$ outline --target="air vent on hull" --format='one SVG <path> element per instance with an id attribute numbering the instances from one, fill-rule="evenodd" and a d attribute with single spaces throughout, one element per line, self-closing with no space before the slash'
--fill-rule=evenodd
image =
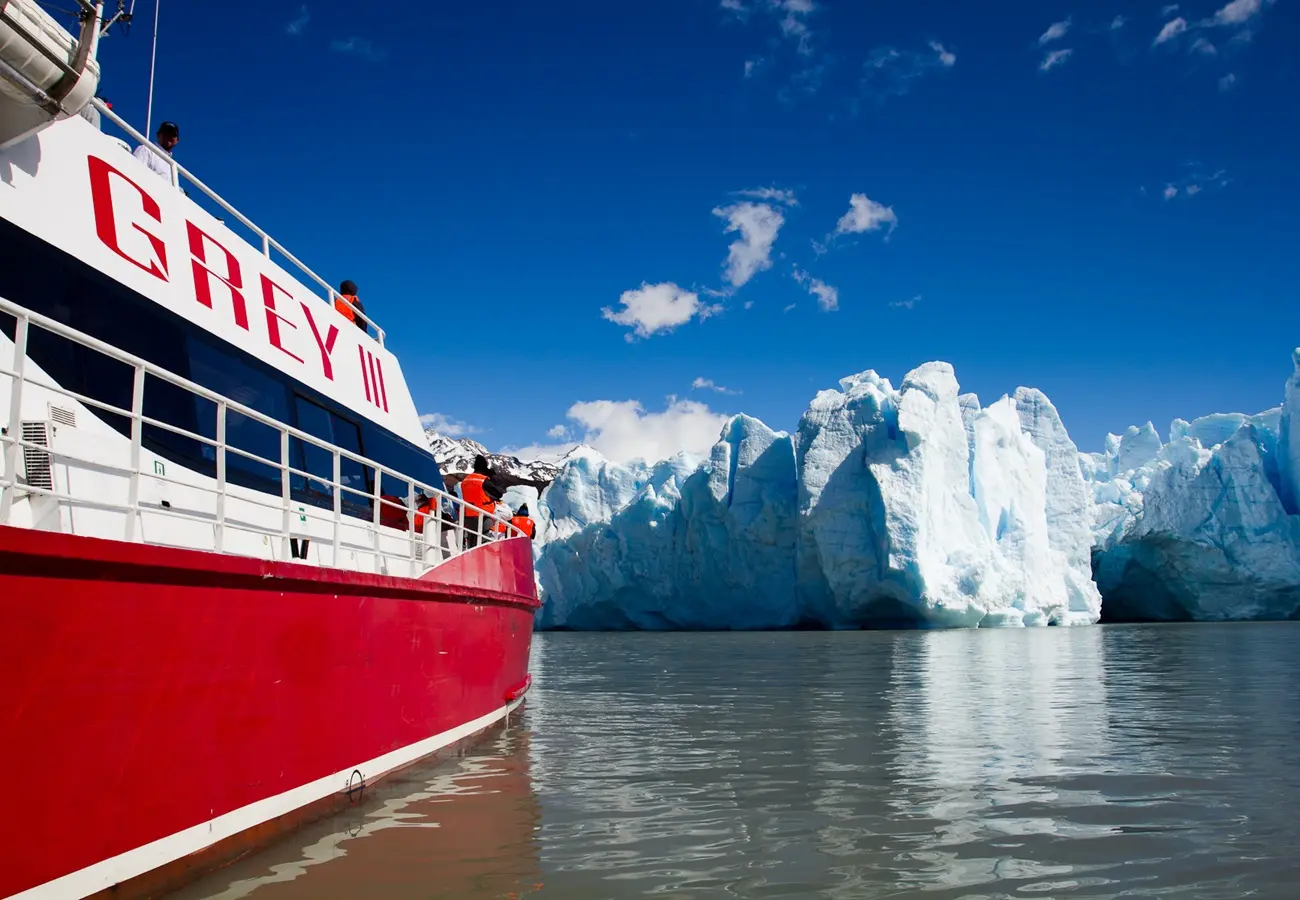
<path id="1" fill-rule="evenodd" d="M 23 457 L 26 480 L 29 486 L 46 490 L 53 490 L 52 457 L 49 452 L 24 445 Z M 48 423 L 41 421 L 28 421 L 22 423 L 22 437 L 23 441 L 43 447 L 49 447 L 49 430 Z"/>
<path id="2" fill-rule="evenodd" d="M 49 409 L 51 420 L 56 424 L 66 425 L 72 427 L 76 426 L 75 412 L 50 404 Z"/>

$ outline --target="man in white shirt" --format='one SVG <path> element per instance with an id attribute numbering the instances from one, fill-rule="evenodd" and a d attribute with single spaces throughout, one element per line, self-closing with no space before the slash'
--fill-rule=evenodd
<path id="1" fill-rule="evenodd" d="M 172 150 L 179 141 L 179 129 L 174 123 L 167 121 L 159 126 L 156 137 L 156 143 L 168 155 L 166 159 L 147 145 L 142 144 L 136 148 L 133 155 L 144 164 L 153 172 L 171 181 L 171 166 L 168 160 L 171 156 Z"/>

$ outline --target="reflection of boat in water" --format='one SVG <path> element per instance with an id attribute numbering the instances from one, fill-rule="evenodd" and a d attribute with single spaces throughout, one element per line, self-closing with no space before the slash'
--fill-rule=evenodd
<path id="1" fill-rule="evenodd" d="M 430 898 L 520 897 L 540 889 L 542 877 L 535 831 L 542 813 L 529 776 L 529 741 L 526 727 L 507 731 L 475 753 L 432 769 L 417 770 L 386 785 L 350 809 L 297 833 L 293 838 L 212 875 L 175 896 L 175 900 L 353 900 L 370 897 L 385 900 L 426 900 Z"/>

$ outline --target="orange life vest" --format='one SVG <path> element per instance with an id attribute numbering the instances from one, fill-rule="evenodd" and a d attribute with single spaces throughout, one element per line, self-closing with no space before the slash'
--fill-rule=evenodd
<path id="1" fill-rule="evenodd" d="M 380 500 L 389 502 L 382 503 L 380 513 L 380 525 L 401 529 L 405 531 L 408 527 L 408 520 L 403 500 L 395 495 L 383 494 Z"/>
<path id="2" fill-rule="evenodd" d="M 436 501 L 432 499 L 427 499 L 417 506 L 417 511 L 415 517 L 415 525 L 414 529 L 416 533 L 423 534 L 426 518 L 435 518 L 437 515 L 436 508 L 438 505 Z"/>
<path id="3" fill-rule="evenodd" d="M 477 507 L 489 513 L 495 512 L 496 503 L 487 496 L 484 486 L 488 476 L 478 473 L 474 473 L 467 476 L 461 483 L 461 494 L 466 503 L 473 506 L 465 506 L 465 516 L 477 518 L 479 514 Z"/>
<path id="4" fill-rule="evenodd" d="M 529 539 L 533 539 L 535 535 L 535 525 L 532 519 L 526 516 L 522 516 L 516 515 L 511 518 L 511 524 L 524 532 Z"/>
<path id="5" fill-rule="evenodd" d="M 334 303 L 336 310 L 351 322 L 355 323 L 356 319 L 356 314 L 354 306 L 358 301 L 357 295 L 350 295 L 340 294 L 336 296 Z M 349 306 L 350 302 L 353 306 Z"/>

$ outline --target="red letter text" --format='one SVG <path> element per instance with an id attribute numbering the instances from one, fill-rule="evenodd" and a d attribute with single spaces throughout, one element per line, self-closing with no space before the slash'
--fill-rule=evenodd
<path id="1" fill-rule="evenodd" d="M 139 193 L 144 213 L 161 224 L 162 219 L 159 204 L 139 185 L 103 160 L 89 155 L 88 162 L 96 230 L 101 241 L 123 259 L 166 282 L 168 280 L 166 247 L 162 239 L 133 223 L 132 227 L 147 237 L 154 251 L 156 261 L 152 259 L 146 264 L 129 255 L 121 248 L 117 234 L 116 215 L 112 198 L 110 175 L 115 175 L 130 185 Z"/>

